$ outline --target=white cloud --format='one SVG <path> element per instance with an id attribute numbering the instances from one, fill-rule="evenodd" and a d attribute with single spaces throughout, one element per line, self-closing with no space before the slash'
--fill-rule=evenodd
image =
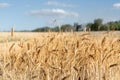
<path id="1" fill-rule="evenodd" d="M 112 7 L 119 8 L 120 8 L 120 3 L 116 3 L 112 5 L 114 6 Z"/>
<path id="2" fill-rule="evenodd" d="M 68 7 L 77 7 L 75 5 L 67 4 L 68 3 L 63 3 L 55 1 L 48 1 L 46 4 L 50 6 L 55 6 Z"/>
<path id="3" fill-rule="evenodd" d="M 9 7 L 11 5 L 8 3 L 0 3 L 0 8 Z"/>
<path id="4" fill-rule="evenodd" d="M 70 11 L 66 11 L 62 9 L 44 9 L 40 10 L 34 10 L 29 12 L 28 14 L 32 16 L 36 16 L 49 17 L 57 17 L 61 18 L 70 17 L 79 17 L 79 13 L 74 12 Z"/>

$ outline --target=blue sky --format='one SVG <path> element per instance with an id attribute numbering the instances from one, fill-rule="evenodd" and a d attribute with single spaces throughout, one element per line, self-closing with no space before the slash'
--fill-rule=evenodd
<path id="1" fill-rule="evenodd" d="M 80 24 L 84 24 L 92 21 L 97 18 L 102 18 L 104 21 L 105 22 L 111 21 L 120 20 L 120 0 L 0 0 L 0 31 L 6 31 L 10 30 L 11 27 L 14 26 L 15 30 L 31 30 L 39 27 L 48 26 L 52 26 L 64 24 L 72 24 L 75 22 L 79 22 Z"/>

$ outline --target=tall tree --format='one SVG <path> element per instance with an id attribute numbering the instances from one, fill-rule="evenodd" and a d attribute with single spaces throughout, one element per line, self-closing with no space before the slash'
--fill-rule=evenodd
<path id="1" fill-rule="evenodd" d="M 92 29 L 93 23 L 87 23 L 86 28 L 92 30 L 93 31 L 95 29 Z"/>
<path id="2" fill-rule="evenodd" d="M 95 31 L 101 30 L 100 29 L 100 28 L 102 25 L 103 20 L 100 18 L 94 20 L 94 26 L 93 24 Z"/>

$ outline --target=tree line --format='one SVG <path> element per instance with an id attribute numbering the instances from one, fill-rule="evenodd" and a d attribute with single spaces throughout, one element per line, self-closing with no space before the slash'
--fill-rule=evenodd
<path id="1" fill-rule="evenodd" d="M 90 29 L 92 31 L 105 31 L 118 30 L 116 31 L 120 30 L 120 20 L 118 21 L 112 21 L 105 23 L 103 23 L 103 19 L 99 18 L 97 19 L 96 19 L 92 22 L 94 23 L 88 23 L 80 30 L 83 30 L 85 28 Z M 48 32 L 49 30 L 52 31 L 56 32 L 60 31 L 60 30 L 64 32 L 65 31 L 69 31 L 74 30 L 75 32 L 75 27 L 72 25 L 68 24 L 64 24 L 60 26 L 56 26 L 52 28 L 47 26 L 39 28 L 32 30 L 32 32 Z"/>
<path id="2" fill-rule="evenodd" d="M 47 26 L 34 29 L 34 30 L 31 31 L 34 32 L 46 32 L 50 31 L 57 32 L 61 31 L 66 32 L 64 31 L 69 31 L 73 30 L 74 27 L 72 25 L 68 24 L 62 24 L 64 25 L 54 27 L 52 28 Z"/>
<path id="3" fill-rule="evenodd" d="M 91 29 L 91 31 L 105 31 L 116 30 L 120 30 L 120 20 L 118 21 L 111 21 L 103 24 L 103 20 L 99 18 L 97 19 L 95 19 L 93 23 L 87 23 L 86 27 Z"/>

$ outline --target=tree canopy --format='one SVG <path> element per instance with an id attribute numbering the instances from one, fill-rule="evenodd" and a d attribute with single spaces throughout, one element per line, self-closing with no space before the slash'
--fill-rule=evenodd
<path id="1" fill-rule="evenodd" d="M 93 31 L 100 31 L 113 30 L 120 30 L 120 21 L 111 21 L 104 24 L 103 25 L 103 20 L 99 18 L 97 19 L 96 20 L 95 18 L 94 23 L 87 23 L 86 27 L 91 29 Z"/>
<path id="2" fill-rule="evenodd" d="M 103 23 L 103 19 L 99 18 L 97 19 L 96 19 L 92 22 L 94 23 L 87 23 L 85 27 L 91 30 L 92 31 L 103 31 L 116 30 L 120 30 L 120 20 L 118 21 L 112 21 L 105 23 Z M 71 31 L 72 28 L 74 31 L 74 26 L 70 24 L 64 24 L 60 26 L 51 27 L 53 28 L 47 26 L 39 28 L 32 30 L 34 32 L 46 32 L 50 30 L 56 32 L 60 31 L 60 30 L 64 32 L 67 31 Z"/>

